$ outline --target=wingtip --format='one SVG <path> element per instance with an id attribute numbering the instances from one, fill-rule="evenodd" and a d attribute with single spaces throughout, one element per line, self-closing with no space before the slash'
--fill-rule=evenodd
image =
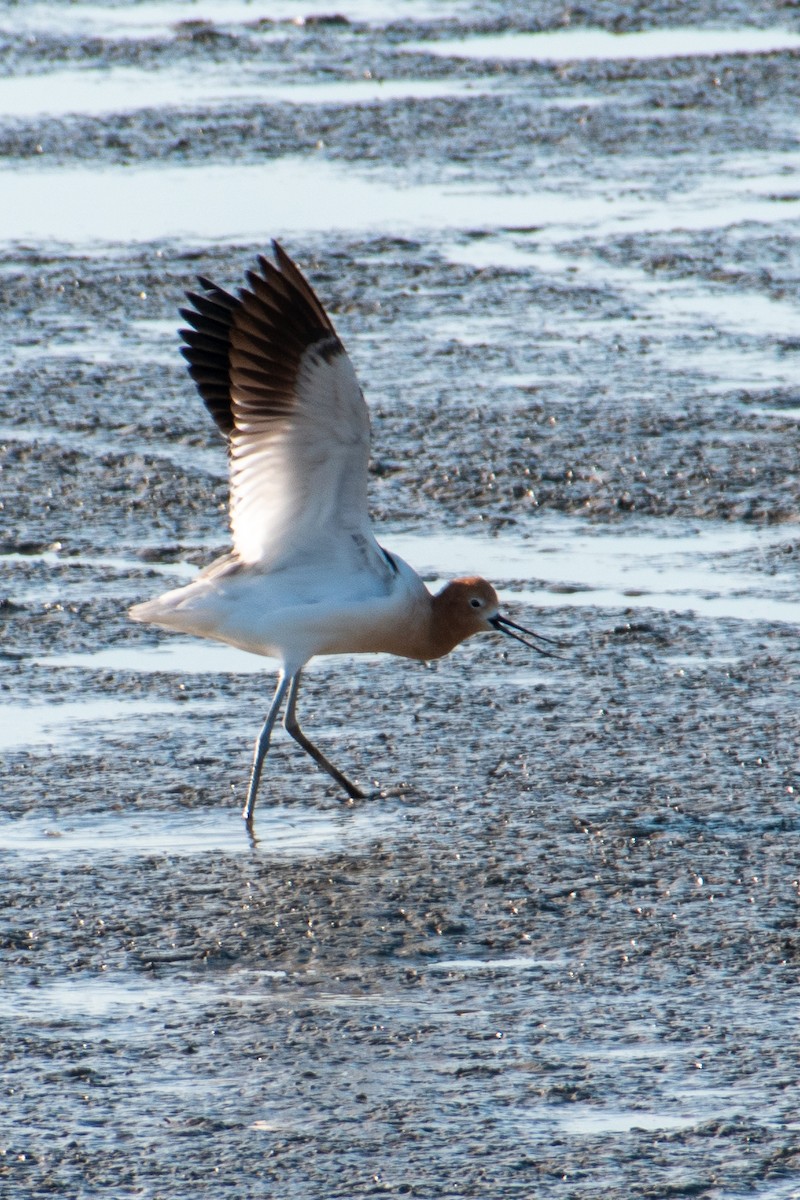
<path id="1" fill-rule="evenodd" d="M 277 239 L 271 239 L 270 246 L 271 254 L 258 254 L 256 261 L 263 278 L 268 279 L 275 271 L 280 275 L 285 275 L 285 264 L 291 261 Z"/>
<path id="2" fill-rule="evenodd" d="M 178 311 L 180 316 L 192 329 L 196 329 L 196 322 L 200 319 L 200 314 L 196 308 L 192 307 L 181 307 Z M 183 326 L 178 331 L 181 336 L 187 331 Z M 187 298 L 194 303 L 192 299 L 192 293 L 186 292 Z"/>
<path id="3" fill-rule="evenodd" d="M 272 239 L 271 246 L 276 265 L 280 272 L 285 275 L 288 269 L 297 271 L 299 270 L 291 258 L 277 239 Z"/>

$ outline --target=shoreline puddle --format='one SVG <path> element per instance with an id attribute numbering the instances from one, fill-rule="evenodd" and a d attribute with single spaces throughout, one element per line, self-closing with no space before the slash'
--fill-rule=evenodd
<path id="1" fill-rule="evenodd" d="M 44 746 L 56 746 L 89 733 L 93 744 L 104 735 L 114 733 L 114 724 L 128 718 L 138 718 L 174 714 L 180 711 L 181 704 L 148 700 L 118 700 L 103 698 L 60 703 L 27 705 L 8 703 L 4 705 L 3 721 L 0 725 L 0 751 L 21 750 Z M 81 747 L 71 747 L 73 753 L 81 753 Z"/>
<path id="2" fill-rule="evenodd" d="M 553 245 L 578 236 L 609 237 L 625 234 L 718 229 L 748 221 L 782 225 L 800 215 L 800 197 L 782 198 L 774 193 L 776 177 L 799 161 L 794 152 L 720 164 L 713 175 L 696 162 L 694 181 L 666 195 L 621 185 L 618 181 L 598 187 L 594 195 L 578 196 L 521 182 L 510 192 L 504 181 L 468 178 L 444 184 L 408 183 L 399 172 L 361 164 L 356 169 L 321 158 L 285 157 L 258 164 L 75 166 L 54 168 L 44 164 L 0 169 L 0 207 L 5 214 L 2 244 L 31 241 L 89 247 L 115 242 L 147 242 L 174 238 L 217 245 L 233 238 L 263 242 L 277 231 L 293 233 L 438 231 L 541 227 L 540 242 Z M 317 202 L 321 191 L 327 197 L 324 207 Z M 203 206 L 196 205 L 197 193 L 203 193 Z M 56 192 L 60 205 L 51 204 Z"/>
<path id="3" fill-rule="evenodd" d="M 447 245 L 442 252 L 450 262 L 479 268 L 538 269 L 544 277 L 563 276 L 584 281 L 588 279 L 616 289 L 630 301 L 631 294 L 658 318 L 694 331 L 710 325 L 717 329 L 776 339 L 795 336 L 800 322 L 800 307 L 790 299 L 776 299 L 752 289 L 702 283 L 699 279 L 665 281 L 641 268 L 613 264 L 606 261 L 540 249 L 536 237 L 527 246 L 509 243 L 502 233 L 475 243 Z"/>
<path id="4" fill-rule="evenodd" d="M 794 537 L 794 527 L 753 529 L 724 525 L 686 525 L 661 519 L 623 531 L 548 519 L 533 523 L 530 539 L 451 534 L 430 537 L 396 534 L 384 539 L 391 549 L 410 561 L 426 578 L 431 569 L 444 575 L 473 569 L 501 583 L 500 592 L 512 601 L 523 599 L 540 607 L 652 608 L 755 620 L 800 622 L 800 603 L 794 600 L 798 586 L 793 572 L 769 575 L 728 563 L 732 555 L 763 552 Z M 533 589 L 520 586 L 525 579 L 543 585 Z M 510 588 L 502 588 L 503 579 L 516 581 Z"/>
<path id="5" fill-rule="evenodd" d="M 425 963 L 424 969 L 428 972 L 461 973 L 473 975 L 479 975 L 484 973 L 523 972 L 542 970 L 563 970 L 567 968 L 571 960 L 566 957 L 545 959 L 532 956 L 511 955 L 506 957 L 482 959 L 471 958 L 434 960 Z"/>
<path id="6" fill-rule="evenodd" d="M 7 1019 L 19 1018 L 22 1014 L 35 1025 L 41 1027 L 68 1019 L 76 1021 L 81 1028 L 100 1019 L 106 1035 L 120 1025 L 137 1024 L 148 1014 L 183 1011 L 195 1014 L 206 1006 L 263 996 L 265 982 L 286 979 L 287 971 L 280 969 L 242 970 L 237 976 L 237 986 L 234 990 L 227 981 L 194 980 L 189 991 L 183 981 L 149 980 L 140 976 L 116 971 L 93 975 L 80 974 L 63 981 L 37 983 L 16 991 L 0 987 L 0 1017 Z"/>
<path id="7" fill-rule="evenodd" d="M 145 69 L 125 66 L 107 68 L 67 69 L 40 74 L 0 77 L 0 121 L 81 116 L 100 117 L 153 109 L 207 110 L 228 105 L 352 106 L 407 101 L 477 98 L 497 89 L 498 80 L 357 79 L 346 78 L 315 83 L 274 83 L 268 77 L 243 69 L 233 80 L 229 74 L 192 74 L 166 68 Z"/>
<path id="8" fill-rule="evenodd" d="M 223 808 L 100 814 L 49 818 L 41 813 L 23 817 L 0 819 L 0 857 L 11 854 L 29 860 L 48 858 L 132 859 L 159 856 L 206 856 L 210 853 L 229 855 L 257 854 L 262 857 L 303 858 L 333 854 L 375 842 L 397 829 L 399 817 L 383 812 L 340 809 L 330 814 L 266 804 L 259 808 L 256 824 L 256 846 L 252 845 L 236 804 Z"/>
<path id="9" fill-rule="evenodd" d="M 127 671 L 139 673 L 176 673 L 182 676 L 208 673 L 247 674 L 265 673 L 271 677 L 278 667 L 276 660 L 234 648 L 223 643 L 198 639 L 186 640 L 179 635 L 170 636 L 166 633 L 164 641 L 155 646 L 110 648 L 87 653 L 71 653 L 36 658 L 37 665 L 49 668 L 75 668 L 89 670 Z M 306 670 L 313 670 L 313 661 Z"/>
<path id="10" fill-rule="evenodd" d="M 530 1114 L 538 1119 L 553 1122 L 562 1133 L 585 1137 L 597 1137 L 612 1133 L 620 1134 L 637 1132 L 673 1131 L 690 1128 L 707 1120 L 715 1113 L 677 1115 L 636 1110 L 616 1110 L 592 1107 L 587 1105 L 569 1105 L 569 1113 L 559 1113 L 543 1108 L 535 1110 Z"/>
<path id="11" fill-rule="evenodd" d="M 36 32 L 57 32 L 65 36 L 102 36 L 108 39 L 156 39 L 180 34 L 183 26 L 193 23 L 228 28 L 244 26 L 257 31 L 259 38 L 272 38 L 290 32 L 274 28 L 275 24 L 282 22 L 300 27 L 305 23 L 305 13 L 315 9 L 299 0 L 271 0 L 267 3 L 255 3 L 249 0 L 167 0 L 163 3 L 145 0 L 137 4 L 107 5 L 96 3 L 72 3 L 62 6 L 40 3 L 12 7 L 15 28 Z M 447 4 L 434 0 L 338 0 L 332 8 L 348 21 L 377 25 L 398 19 L 421 20 L 451 17 L 469 7 L 464 0 L 448 0 Z M 0 29 L 6 16 L 4 12 L 0 17 Z"/>
<path id="12" fill-rule="evenodd" d="M 580 28 L 534 33 L 520 32 L 480 35 L 453 40 L 409 43 L 402 48 L 407 52 L 430 54 L 441 57 L 553 63 L 583 61 L 621 61 L 764 54 L 800 48 L 800 35 L 787 30 L 748 28 L 726 30 L 676 26 L 623 33 L 612 33 L 601 28 Z"/>

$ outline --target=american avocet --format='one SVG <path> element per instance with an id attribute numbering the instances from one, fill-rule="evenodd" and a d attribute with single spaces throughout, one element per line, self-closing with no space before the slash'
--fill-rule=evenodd
<path id="1" fill-rule="evenodd" d="M 296 709 L 302 670 L 313 655 L 382 652 L 423 661 L 443 657 L 466 638 L 483 631 L 500 631 L 543 654 L 548 652 L 526 638 L 540 637 L 501 614 L 495 589 L 481 577 L 457 578 L 433 596 L 412 568 L 376 543 L 367 509 L 369 413 L 348 356 L 318 298 L 291 258 L 273 241 L 274 263 L 262 257 L 235 297 L 201 276 L 203 294 L 187 293 L 193 307 L 180 312 L 192 328 L 181 331 L 190 372 L 209 411 L 229 443 L 232 551 L 203 570 L 194 582 L 130 609 L 132 619 L 216 640 L 279 660 L 280 670 L 274 698 L 256 744 L 243 816 L 251 827 L 261 772 L 276 719 L 286 696 L 285 729 L 353 799 L 364 798 L 361 790 L 333 765 L 299 728 Z"/>

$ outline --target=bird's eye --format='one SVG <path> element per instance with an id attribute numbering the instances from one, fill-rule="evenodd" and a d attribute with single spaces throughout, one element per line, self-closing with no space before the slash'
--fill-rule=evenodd
<path id="1" fill-rule="evenodd" d="M 483 602 L 477 597 L 473 597 L 470 601 L 470 605 L 475 609 L 482 607 Z"/>

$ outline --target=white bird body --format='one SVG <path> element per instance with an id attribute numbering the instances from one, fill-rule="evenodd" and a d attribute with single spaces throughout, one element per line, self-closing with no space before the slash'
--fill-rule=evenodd
<path id="1" fill-rule="evenodd" d="M 303 734 L 294 714 L 302 668 L 314 655 L 377 652 L 421 660 L 438 658 L 475 632 L 498 630 L 546 652 L 518 635 L 531 633 L 498 613 L 498 598 L 490 583 L 475 577 L 453 581 L 433 597 L 411 566 L 379 547 L 371 528 L 367 498 L 370 434 L 368 410 L 349 359 L 320 301 L 291 259 L 273 242 L 274 263 L 262 258 L 236 297 L 201 277 L 204 294 L 188 294 L 194 308 L 181 310 L 192 328 L 182 330 L 183 350 L 199 392 L 230 446 L 232 552 L 208 566 L 194 582 L 130 609 L 132 619 L 211 639 L 280 661 L 280 674 L 272 706 L 257 741 L 244 815 L 251 827 L 260 774 L 275 720 L 288 693 L 284 724 L 292 736 L 354 799 L 363 795 Z"/>
<path id="2" fill-rule="evenodd" d="M 135 619 L 192 635 L 214 638 L 243 650 L 277 659 L 287 674 L 295 674 L 312 656 L 347 653 L 387 653 L 412 658 L 424 658 L 427 641 L 418 635 L 427 629 L 431 596 L 421 579 L 407 563 L 392 554 L 391 564 L 379 550 L 376 561 L 350 572 L 311 559 L 267 571 L 259 564 L 252 566 L 221 559 L 189 585 L 173 590 L 132 610 Z"/>

